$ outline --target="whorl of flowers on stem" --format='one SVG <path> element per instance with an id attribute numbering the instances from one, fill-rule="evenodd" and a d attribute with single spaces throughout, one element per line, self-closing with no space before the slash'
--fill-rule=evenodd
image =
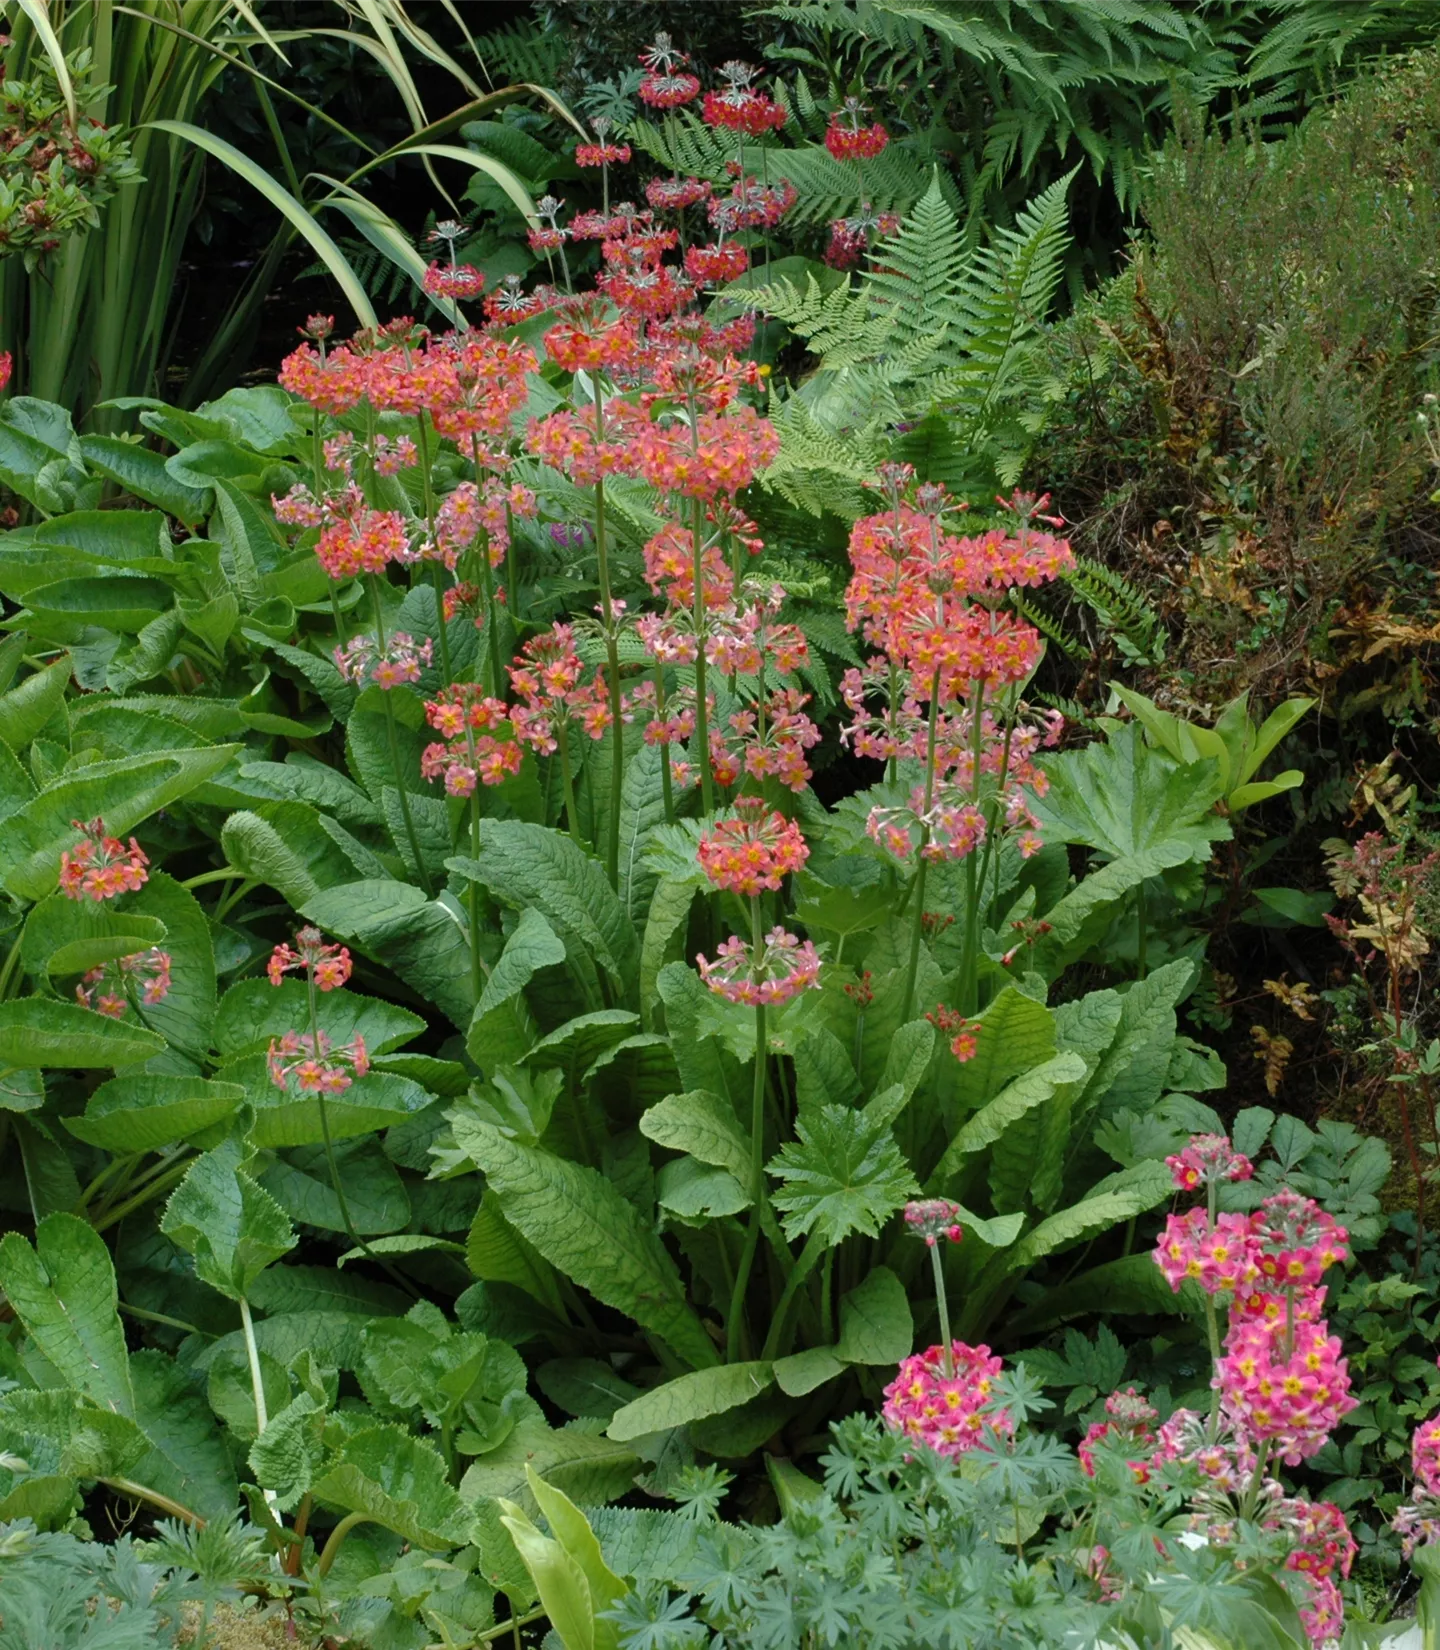
<path id="1" fill-rule="evenodd" d="M 1096 1470 L 1095 1451 L 1097 1445 L 1123 1453 L 1129 1470 L 1137 1483 L 1146 1483 L 1151 1470 L 1145 1456 L 1156 1440 L 1151 1426 L 1158 1418 L 1158 1411 L 1131 1386 L 1123 1392 L 1112 1393 L 1105 1402 L 1106 1419 L 1091 1424 L 1076 1451 L 1082 1472 L 1093 1478 Z"/>
<path id="2" fill-rule="evenodd" d="M 321 931 L 309 924 L 296 931 L 294 947 L 284 943 L 276 945 L 267 964 L 267 975 L 272 986 L 278 987 L 287 973 L 303 971 L 319 991 L 326 992 L 343 987 L 351 976 L 352 960 L 348 948 L 324 941 Z"/>
<path id="3" fill-rule="evenodd" d="M 650 46 L 640 53 L 638 59 L 645 73 L 636 92 L 640 100 L 653 108 L 671 109 L 692 101 L 700 93 L 700 80 L 684 68 L 690 61 L 689 55 L 676 49 L 668 33 L 660 30 Z"/>
<path id="4" fill-rule="evenodd" d="M 61 852 L 59 887 L 66 896 L 75 900 L 86 898 L 98 902 L 140 889 L 148 879 L 148 858 L 132 835 L 128 844 L 106 833 L 102 820 L 98 818 L 88 822 L 72 821 L 73 828 L 82 834 L 81 843 Z"/>
<path id="5" fill-rule="evenodd" d="M 1013 1421 L 1007 1411 L 991 1409 L 996 1379 L 1003 1371 L 1003 1362 L 987 1345 L 971 1346 L 956 1340 L 950 1346 L 951 1372 L 947 1374 L 943 1346 L 935 1345 L 902 1361 L 895 1379 L 884 1389 L 883 1419 L 896 1433 L 943 1456 L 954 1458 L 984 1445 L 986 1427 L 999 1436 L 1013 1433 Z"/>
<path id="6" fill-rule="evenodd" d="M 746 896 L 779 889 L 784 876 L 804 867 L 810 852 L 798 825 L 774 810 L 768 809 L 759 797 L 738 798 L 734 817 L 716 822 L 699 841 L 698 860 L 713 886 Z"/>
<path id="7" fill-rule="evenodd" d="M 423 669 L 431 664 L 433 644 L 428 637 L 418 644 L 407 632 L 394 632 L 382 645 L 375 636 L 367 633 L 353 636 L 346 645 L 333 650 L 334 663 L 342 678 L 358 687 L 371 683 L 385 691 L 417 682 Z"/>
<path id="8" fill-rule="evenodd" d="M 702 104 L 702 118 L 707 124 L 755 137 L 784 126 L 788 117 L 785 108 L 766 95 L 754 89 L 752 83 L 760 71 L 736 59 L 720 65 L 718 72 L 723 84 L 721 88 L 705 94 Z"/>
<path id="9" fill-rule="evenodd" d="M 76 986 L 76 999 L 80 1006 L 94 1010 L 110 1018 L 122 1018 L 131 1002 L 137 999 L 144 1006 L 153 1006 L 163 1001 L 170 991 L 172 960 L 168 952 L 152 947 L 87 971 Z"/>
<path id="10" fill-rule="evenodd" d="M 1177 1189 L 1188 1191 L 1222 1182 L 1248 1181 L 1253 1175 L 1253 1166 L 1249 1158 L 1233 1149 L 1226 1135 L 1194 1135 L 1181 1153 L 1168 1156 L 1165 1160 Z"/>
<path id="11" fill-rule="evenodd" d="M 889 132 L 880 122 L 866 123 L 865 117 L 873 111 L 856 96 L 847 96 L 839 107 L 831 113 L 824 136 L 825 147 L 835 159 L 841 161 L 870 159 L 881 153 L 889 143 Z"/>
<path id="12" fill-rule="evenodd" d="M 368 1053 L 362 1036 L 358 1033 L 346 1044 L 336 1046 L 325 1032 L 297 1032 L 292 1030 L 271 1041 L 267 1054 L 267 1070 L 272 1083 L 278 1088 L 288 1091 L 292 1077 L 301 1094 L 333 1095 L 344 1092 L 355 1078 L 366 1076 L 370 1066 Z"/>
<path id="13" fill-rule="evenodd" d="M 803 991 L 817 985 L 821 962 L 812 941 L 803 941 L 777 925 L 766 934 L 758 951 L 735 935 L 719 944 L 714 960 L 701 955 L 696 960 L 698 971 L 709 989 L 732 1003 L 748 1006 L 781 1006 Z"/>
<path id="14" fill-rule="evenodd" d="M 1274 1328 L 1243 1316 L 1233 1319 L 1226 1340 L 1226 1354 L 1216 1364 L 1216 1382 L 1226 1409 L 1239 1419 L 1251 1437 L 1268 1443 L 1291 1466 L 1319 1451 L 1341 1419 L 1358 1405 L 1350 1392 L 1347 1361 L 1342 1357 L 1340 1337 L 1327 1334 L 1324 1322 L 1300 1319 Z"/>
<path id="15" fill-rule="evenodd" d="M 442 735 L 443 742 L 428 744 L 421 757 L 421 776 L 432 781 L 442 778 L 448 795 L 470 797 L 478 785 L 495 786 L 519 772 L 524 752 L 515 738 L 495 736 L 509 727 L 510 711 L 503 701 L 486 694 L 479 684 L 465 683 L 450 686 L 436 699 L 425 704 L 427 723 Z"/>
<path id="16" fill-rule="evenodd" d="M 920 1237 L 929 1248 L 934 1248 L 942 1238 L 949 1243 L 958 1244 L 963 1240 L 963 1231 L 959 1218 L 961 1212 L 960 1205 L 943 1198 L 921 1200 L 913 1200 L 905 1205 L 903 1215 L 906 1228 L 913 1235 Z"/>
<path id="17" fill-rule="evenodd" d="M 577 720 L 591 739 L 599 739 L 612 719 L 604 673 L 598 673 L 587 686 L 580 685 L 584 666 L 574 647 L 574 626 L 558 624 L 528 640 L 521 651 L 521 664 L 508 667 L 512 686 L 522 703 L 510 706 L 510 720 L 519 739 L 541 754 L 552 754 L 559 746 L 559 729 Z"/>

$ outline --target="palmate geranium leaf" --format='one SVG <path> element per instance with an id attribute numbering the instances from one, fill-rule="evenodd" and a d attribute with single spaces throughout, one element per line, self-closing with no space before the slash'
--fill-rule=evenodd
<path id="1" fill-rule="evenodd" d="M 1173 839 L 1185 842 L 1196 860 L 1208 859 L 1212 842 L 1230 837 L 1229 823 L 1212 811 L 1223 790 L 1217 766 L 1209 761 L 1181 765 L 1145 744 L 1137 727 L 1113 727 L 1108 738 L 1046 762 L 1050 787 L 1036 805 L 1044 833 L 1052 839 L 1086 844 L 1109 858 L 1124 859 Z"/>
<path id="2" fill-rule="evenodd" d="M 230 1299 L 247 1301 L 254 1281 L 267 1266 L 294 1247 L 297 1239 L 290 1221 L 272 1197 L 240 1167 L 246 1152 L 237 1141 L 229 1140 L 196 1160 L 167 1202 L 160 1229 L 194 1257 L 197 1276 Z"/>
<path id="3" fill-rule="evenodd" d="M 814 1232 L 827 1244 L 835 1245 L 854 1232 L 876 1237 L 884 1221 L 920 1190 L 888 1126 L 842 1107 L 828 1105 L 797 1123 L 798 1142 L 787 1143 L 766 1168 L 781 1184 L 770 1196 L 775 1206 L 786 1212 L 783 1224 L 787 1236 L 794 1238 Z"/>

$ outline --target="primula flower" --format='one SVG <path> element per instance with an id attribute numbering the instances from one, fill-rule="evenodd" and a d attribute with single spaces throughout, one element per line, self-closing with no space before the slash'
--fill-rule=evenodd
<path id="1" fill-rule="evenodd" d="M 347 1089 L 354 1078 L 365 1076 L 369 1069 L 369 1056 L 362 1036 L 358 1032 L 348 1044 L 335 1046 L 323 1030 L 313 1034 L 288 1031 L 279 1038 L 271 1040 L 267 1054 L 267 1069 L 272 1082 L 278 1088 L 288 1091 L 293 1076 L 300 1092 L 321 1095 L 338 1094 Z"/>
<path id="2" fill-rule="evenodd" d="M 718 822 L 701 838 L 698 849 L 699 863 L 714 886 L 744 895 L 756 895 L 763 890 L 778 890 L 785 875 L 803 868 L 810 852 L 796 822 L 786 820 L 778 811 L 767 809 L 762 799 L 754 797 L 737 798 L 735 816 Z"/>
<path id="3" fill-rule="evenodd" d="M 1280 1335 L 1244 1317 L 1232 1322 L 1226 1340 L 1226 1354 L 1217 1361 L 1215 1383 L 1225 1406 L 1255 1440 L 1272 1442 L 1276 1452 L 1291 1466 L 1318 1452 L 1343 1417 L 1356 1407 L 1358 1401 L 1351 1396 L 1347 1362 L 1341 1355 L 1340 1337 L 1328 1335 L 1323 1322 L 1299 1321 Z"/>
<path id="4" fill-rule="evenodd" d="M 889 132 L 878 122 L 866 124 L 863 118 L 872 111 L 858 97 L 848 96 L 839 108 L 832 112 L 824 136 L 825 147 L 836 160 L 865 160 L 880 154 L 888 144 Z"/>
<path id="5" fill-rule="evenodd" d="M 681 211 L 708 198 L 714 188 L 710 183 L 694 177 L 676 178 L 657 177 L 646 184 L 646 199 L 655 210 Z"/>
<path id="6" fill-rule="evenodd" d="M 905 1225 L 912 1234 L 921 1237 L 929 1248 L 934 1248 L 942 1237 L 951 1243 L 957 1244 L 962 1241 L 963 1231 L 958 1218 L 961 1212 L 959 1205 L 946 1199 L 913 1200 L 906 1204 L 903 1213 Z"/>
<path id="7" fill-rule="evenodd" d="M 747 249 L 733 241 L 723 244 L 696 245 L 687 249 L 684 256 L 685 269 L 698 283 L 709 285 L 720 285 L 736 279 L 748 269 L 750 260 Z"/>
<path id="8" fill-rule="evenodd" d="M 721 65 L 718 72 L 725 84 L 722 89 L 706 93 L 702 105 L 702 118 L 707 124 L 736 131 L 744 135 L 757 136 L 783 126 L 787 118 L 786 109 L 750 85 L 760 71 L 738 60 L 731 60 Z"/>
<path id="9" fill-rule="evenodd" d="M 576 166 L 587 168 L 629 163 L 632 153 L 629 144 L 597 143 L 577 145 L 573 156 Z"/>
<path id="10" fill-rule="evenodd" d="M 779 1006 L 817 984 L 821 962 L 814 946 L 777 926 L 766 935 L 759 955 L 736 935 L 721 943 L 713 961 L 702 955 L 696 958 L 699 973 L 709 989 L 733 1003 L 749 1006 Z"/>
<path id="11" fill-rule="evenodd" d="M 274 948 L 267 965 L 267 974 L 271 984 L 278 987 L 287 973 L 303 970 L 321 992 L 341 988 L 350 977 L 352 970 L 351 955 L 346 947 L 324 942 L 322 933 L 317 928 L 307 925 L 296 932 L 294 949 L 283 942 Z"/>
<path id="12" fill-rule="evenodd" d="M 1126 1453 L 1133 1449 L 1147 1453 L 1156 1440 L 1150 1426 L 1158 1417 L 1158 1412 L 1132 1387 L 1113 1393 L 1105 1400 L 1106 1419 L 1092 1424 L 1077 1448 L 1077 1458 L 1086 1476 L 1095 1477 L 1095 1446 L 1103 1441 L 1110 1447 Z M 1150 1474 L 1148 1460 L 1137 1458 L 1127 1460 L 1127 1465 L 1136 1482 L 1142 1484 L 1148 1481 Z"/>
<path id="13" fill-rule="evenodd" d="M 599 739 L 612 720 L 605 675 L 599 671 L 587 686 L 579 685 L 584 665 L 574 647 L 574 627 L 558 624 L 528 640 L 521 651 L 522 664 L 508 667 L 512 685 L 522 703 L 510 707 L 510 720 L 518 738 L 542 755 L 557 751 L 561 733 L 571 721 L 578 721 L 591 739 Z"/>
<path id="14" fill-rule="evenodd" d="M 972 1347 L 956 1340 L 950 1348 L 953 1375 L 946 1376 L 943 1346 L 935 1345 L 902 1361 L 895 1379 L 884 1389 L 883 1420 L 907 1440 L 924 1445 L 940 1455 L 955 1458 L 977 1447 L 982 1447 L 986 1427 L 1005 1436 L 1013 1432 L 1013 1422 L 1007 1411 L 989 1412 L 996 1378 L 1003 1370 L 1002 1360 L 985 1345 Z"/>
<path id="15" fill-rule="evenodd" d="M 472 299 L 481 295 L 485 287 L 485 276 L 483 271 L 473 265 L 463 264 L 443 265 L 437 262 L 430 262 L 422 278 L 422 288 L 428 295 L 456 300 Z"/>
<path id="16" fill-rule="evenodd" d="M 1178 1190 L 1192 1191 L 1203 1185 L 1249 1180 L 1253 1175 L 1253 1164 L 1246 1156 L 1233 1150 L 1227 1136 L 1214 1134 L 1206 1135 L 1196 1134 L 1180 1153 L 1166 1157 L 1166 1162 Z"/>
<path id="17" fill-rule="evenodd" d="M 1253 1287 L 1259 1275 L 1253 1249 L 1253 1231 L 1247 1216 L 1231 1213 L 1219 1213 L 1212 1228 L 1206 1209 L 1202 1205 L 1181 1214 L 1170 1214 L 1157 1241 L 1154 1254 L 1161 1271 L 1176 1293 L 1186 1281 L 1194 1281 L 1209 1295 L 1242 1293 Z"/>
<path id="18" fill-rule="evenodd" d="M 331 580 L 342 580 L 362 575 L 383 573 L 389 562 L 405 559 L 408 551 L 408 534 L 404 518 L 397 511 L 376 511 L 362 506 L 332 522 L 323 529 L 316 547 L 316 555 Z"/>
<path id="19" fill-rule="evenodd" d="M 978 1038 L 982 1028 L 982 1021 L 970 1021 L 961 1013 L 951 1010 L 943 1004 L 937 1004 L 935 1009 L 925 1015 L 925 1019 L 950 1039 L 950 1052 L 962 1064 L 974 1058 L 978 1050 Z"/>
<path id="20" fill-rule="evenodd" d="M 368 634 L 355 635 L 345 646 L 332 650 L 335 664 L 342 677 L 358 686 L 370 682 L 387 691 L 401 685 L 412 684 L 420 679 L 422 667 L 428 667 L 432 659 L 433 644 L 429 637 L 419 644 L 406 632 L 394 632 L 382 647 L 375 636 Z"/>
<path id="21" fill-rule="evenodd" d="M 1255 1260 L 1261 1275 L 1273 1285 L 1295 1289 L 1317 1286 L 1328 1269 L 1348 1257 L 1348 1235 L 1346 1230 L 1312 1200 L 1283 1187 L 1263 1201 L 1259 1209 L 1250 1217 L 1255 1241 Z"/>
<path id="22" fill-rule="evenodd" d="M 421 757 L 421 773 L 428 780 L 443 779 L 448 795 L 469 798 L 479 784 L 494 787 L 519 771 L 524 754 L 516 739 L 494 736 L 508 725 L 509 710 L 501 700 L 486 695 L 478 684 L 453 684 L 439 699 L 425 703 L 426 717 L 432 728 L 441 733 L 446 742 L 428 745 Z"/>
<path id="23" fill-rule="evenodd" d="M 638 89 L 639 99 L 652 107 L 666 109 L 677 107 L 692 100 L 700 91 L 700 81 L 683 67 L 691 61 L 689 55 L 676 49 L 668 32 L 659 31 L 651 45 L 639 54 L 638 60 L 646 72 Z"/>
<path id="24" fill-rule="evenodd" d="M 67 897 L 77 900 L 87 897 L 97 902 L 139 889 L 148 879 L 148 858 L 132 835 L 128 845 L 105 833 L 103 821 L 97 818 L 89 822 L 72 821 L 73 828 L 82 833 L 82 842 L 61 853 L 59 885 Z"/>
<path id="25" fill-rule="evenodd" d="M 85 973 L 76 988 L 76 1000 L 80 1005 L 112 1018 L 122 1018 L 138 990 L 141 1005 L 153 1006 L 163 1001 L 171 988 L 172 959 L 168 953 L 152 947 L 148 950 L 131 954 Z"/>

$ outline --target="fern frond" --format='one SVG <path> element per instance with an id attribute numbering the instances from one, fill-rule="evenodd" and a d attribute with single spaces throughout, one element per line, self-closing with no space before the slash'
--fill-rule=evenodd
<path id="1" fill-rule="evenodd" d="M 1068 633 L 1059 621 L 1043 611 L 1039 606 L 1012 590 L 1010 594 L 1010 604 L 1019 614 L 1054 646 L 1074 663 L 1081 664 L 1090 658 L 1090 651 L 1081 640 Z"/>
<path id="2" fill-rule="evenodd" d="M 1075 596 L 1094 612 L 1105 631 L 1113 637 L 1127 661 L 1136 664 L 1156 665 L 1163 661 L 1168 641 L 1163 622 L 1144 592 L 1120 574 L 1083 555 L 1077 555 L 1073 567 L 1062 576 Z"/>

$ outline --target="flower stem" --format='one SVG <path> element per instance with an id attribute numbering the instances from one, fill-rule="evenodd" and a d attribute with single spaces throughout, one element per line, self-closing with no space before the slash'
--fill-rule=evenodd
<path id="1" fill-rule="evenodd" d="M 480 913 L 481 889 L 479 883 L 470 880 L 468 896 L 470 957 L 471 961 L 472 991 L 478 1005 L 483 990 L 483 964 L 480 948 Z M 470 842 L 472 858 L 480 859 L 479 807 L 478 785 L 470 799 Z"/>
<path id="2" fill-rule="evenodd" d="M 913 888 L 914 908 L 912 918 L 910 951 L 901 1019 L 901 1025 L 908 1023 L 913 1009 L 923 928 L 924 898 L 928 867 L 926 853 L 930 837 L 928 824 L 922 824 L 918 868 Z M 923 807 L 927 820 L 933 797 L 941 668 L 937 663 L 932 676 L 927 731 L 926 771 Z"/>
<path id="3" fill-rule="evenodd" d="M 726 1329 L 727 1359 L 736 1361 L 741 1338 L 745 1295 L 755 1258 L 763 1218 L 768 1209 L 764 1183 L 764 1120 L 766 1085 L 766 1011 L 763 1002 L 755 1006 L 755 1066 L 752 1096 L 749 1188 L 751 1214 L 731 1296 Z M 757 967 L 763 951 L 762 918 L 759 896 L 752 896 L 752 943 Z M 787 1295 L 794 1292 L 787 1287 Z"/>
<path id="4" fill-rule="evenodd" d="M 610 582 L 604 477 L 595 483 L 595 520 L 597 563 L 607 661 L 607 684 L 611 725 L 611 790 L 605 849 L 605 867 L 612 886 L 618 886 L 619 836 L 624 774 L 624 739 L 618 649 Z M 603 440 L 603 409 L 598 375 L 593 381 L 596 442 Z"/>
<path id="5" fill-rule="evenodd" d="M 370 1515 L 364 1512 L 352 1512 L 342 1519 L 331 1532 L 317 1562 L 317 1574 L 322 1577 L 327 1575 L 345 1539 L 353 1528 L 369 1519 Z"/>
<path id="6" fill-rule="evenodd" d="M 947 1381 L 953 1379 L 954 1374 L 951 1331 L 948 1310 L 948 1301 L 940 1247 L 938 1242 L 932 1242 L 930 1247 L 935 1285 L 940 1336 L 945 1377 Z"/>
<path id="7" fill-rule="evenodd" d="M 585 846 L 580 833 L 578 809 L 576 801 L 568 743 L 568 728 L 562 719 L 556 729 L 561 765 L 565 804 L 570 835 L 576 846 L 583 850 Z"/>
<path id="8" fill-rule="evenodd" d="M 435 545 L 436 515 L 426 418 L 423 411 L 416 414 L 419 464 L 421 471 L 424 510 L 428 540 L 433 552 Z M 449 687 L 453 679 L 444 609 L 444 582 L 440 562 L 431 562 L 431 574 L 437 605 L 437 625 L 442 675 L 445 687 Z"/>
<path id="9" fill-rule="evenodd" d="M 268 1410 L 264 1392 L 258 1346 L 255 1336 L 253 1321 L 248 1301 L 241 1295 L 239 1302 L 243 1333 L 251 1377 L 257 1425 L 257 1436 L 263 1434 L 268 1425 Z"/>
<path id="10" fill-rule="evenodd" d="M 714 811 L 714 789 L 710 763 L 705 640 L 705 602 L 703 578 L 702 545 L 703 506 L 701 500 L 695 499 L 693 507 L 692 525 L 693 547 L 693 619 L 697 651 L 695 662 L 695 737 L 698 754 L 703 810 L 707 816 Z"/>

